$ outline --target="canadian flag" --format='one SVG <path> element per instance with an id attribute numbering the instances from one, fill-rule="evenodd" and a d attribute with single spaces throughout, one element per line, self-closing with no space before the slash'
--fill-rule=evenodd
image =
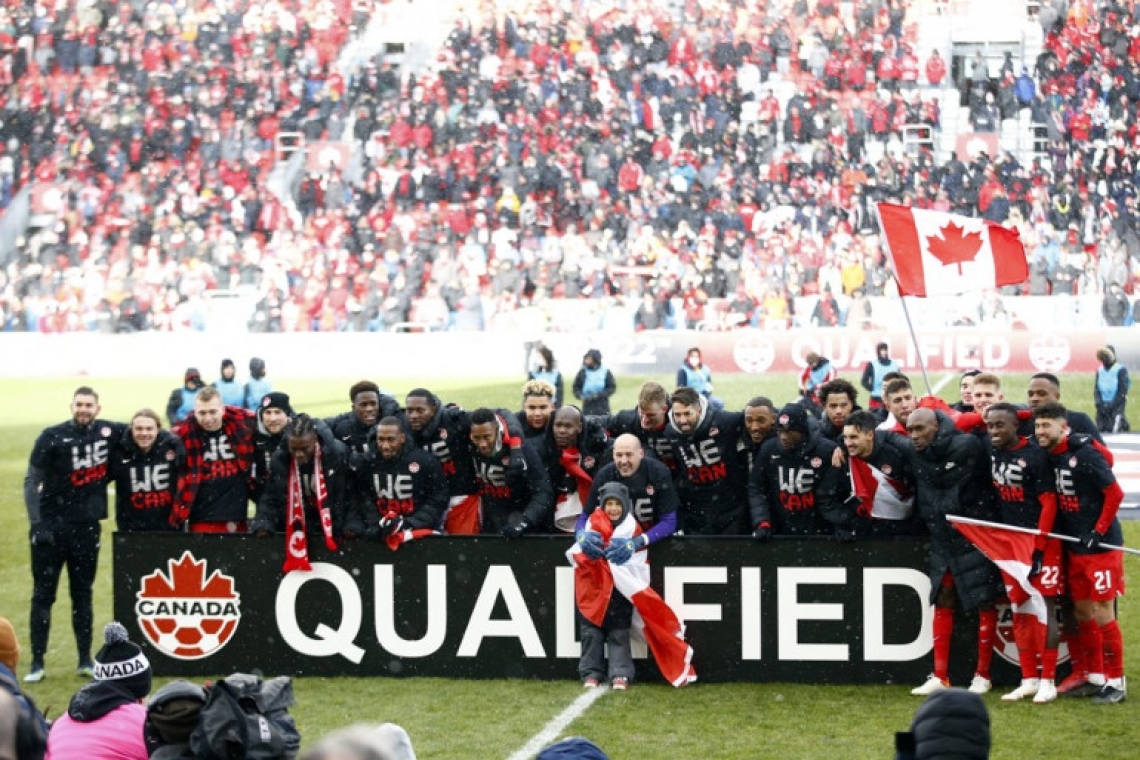
<path id="1" fill-rule="evenodd" d="M 889 255 L 892 261 L 901 294 L 923 297 L 951 295 L 1024 282 L 1028 274 L 1025 252 L 1017 231 L 985 220 L 879 202 L 878 212 Z"/>
<path id="2" fill-rule="evenodd" d="M 1029 577 L 1036 538 L 1034 534 L 958 521 L 950 515 L 951 524 L 959 531 L 1003 572 L 1008 596 L 1015 611 L 1035 616 L 1044 626 L 1047 620 L 1047 608 L 1042 594 L 1033 584 Z"/>
<path id="3" fill-rule="evenodd" d="M 902 520 L 910 518 L 913 513 L 914 499 L 904 483 L 895 479 L 859 457 L 850 457 L 849 464 L 852 492 L 859 502 L 858 511 L 860 515 L 877 519 Z"/>

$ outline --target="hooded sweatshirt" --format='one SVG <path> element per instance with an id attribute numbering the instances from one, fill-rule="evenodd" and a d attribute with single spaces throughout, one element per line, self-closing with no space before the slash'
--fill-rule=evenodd
<path id="1" fill-rule="evenodd" d="M 143 728 L 146 717 L 146 708 L 122 685 L 113 681 L 96 681 L 81 688 L 72 698 L 67 713 L 55 721 L 48 736 L 48 746 L 45 760 L 70 760 L 77 757 L 86 760 L 147 760 L 148 755 L 144 739 Z"/>

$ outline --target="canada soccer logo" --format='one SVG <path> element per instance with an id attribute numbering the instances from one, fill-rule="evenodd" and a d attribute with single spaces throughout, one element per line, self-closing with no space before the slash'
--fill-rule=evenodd
<path id="1" fill-rule="evenodd" d="M 240 595 L 234 590 L 234 579 L 216 570 L 207 577 L 206 561 L 197 559 L 186 550 L 178 561 L 169 560 L 167 573 L 158 570 L 142 579 L 136 603 L 136 613 L 140 627 L 147 639 L 163 653 L 180 660 L 198 660 L 212 655 L 228 643 L 235 632 L 240 619 Z"/>
<path id="2" fill-rule="evenodd" d="M 1007 602 L 995 604 L 998 615 L 998 621 L 994 646 L 994 650 L 1002 659 L 1015 666 L 1020 666 L 1018 649 L 1014 638 L 1013 625 L 1013 610 Z M 1058 664 L 1066 662 L 1069 658 L 1067 643 L 1062 640 L 1058 646 Z M 1055 612 L 1059 626 L 1061 623 L 1061 610 L 1057 609 Z"/>

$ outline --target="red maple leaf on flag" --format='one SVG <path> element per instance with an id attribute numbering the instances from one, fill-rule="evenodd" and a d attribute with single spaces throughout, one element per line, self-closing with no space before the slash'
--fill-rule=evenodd
<path id="1" fill-rule="evenodd" d="M 939 230 L 941 237 L 930 236 L 926 238 L 930 254 L 946 266 L 957 265 L 959 275 L 963 275 L 962 264 L 973 261 L 982 245 L 982 238 L 979 232 L 964 233 L 964 228 L 950 221 L 946 226 Z"/>

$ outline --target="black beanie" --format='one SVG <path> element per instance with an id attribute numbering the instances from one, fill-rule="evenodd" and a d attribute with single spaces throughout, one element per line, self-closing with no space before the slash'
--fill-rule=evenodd
<path id="1" fill-rule="evenodd" d="M 149 662 L 139 647 L 130 641 L 126 628 L 117 621 L 106 624 L 104 631 L 105 644 L 95 656 L 93 674 L 95 681 L 115 682 L 120 684 L 138 699 L 145 698 L 150 692 L 152 681 L 152 672 Z"/>
<path id="2" fill-rule="evenodd" d="M 989 755 L 991 745 L 990 718 L 984 701 L 977 695 L 962 689 L 953 688 L 935 692 L 918 708 L 914 716 L 911 729 L 915 739 L 915 757 L 919 760 L 985 760 Z"/>
<path id="3" fill-rule="evenodd" d="M 254 357 L 250 361 L 249 366 L 251 375 L 258 380 L 265 375 L 265 369 L 266 367 L 265 362 L 262 358 Z"/>
<path id="4" fill-rule="evenodd" d="M 282 392 L 272 392 L 267 394 L 263 397 L 259 406 L 259 413 L 264 410 L 274 408 L 282 410 L 290 417 L 295 415 L 290 403 L 290 397 L 286 394 Z"/>
<path id="5" fill-rule="evenodd" d="M 236 368 L 235 363 L 231 359 L 227 358 L 222 360 L 220 369 L 224 372 L 225 369 L 230 368 Z"/>
<path id="6" fill-rule="evenodd" d="M 807 436 L 809 432 L 808 414 L 805 408 L 802 404 L 792 403 L 784 406 L 780 411 L 777 417 L 776 424 L 777 430 L 781 429 L 799 432 Z"/>
<path id="7" fill-rule="evenodd" d="M 149 700 L 146 721 L 144 725 L 144 735 L 149 753 L 153 754 L 158 747 L 165 745 L 180 745 L 188 743 L 190 735 L 197 726 L 201 710 L 206 700 L 206 693 L 202 686 L 183 680 L 178 680 L 161 687 Z"/>

